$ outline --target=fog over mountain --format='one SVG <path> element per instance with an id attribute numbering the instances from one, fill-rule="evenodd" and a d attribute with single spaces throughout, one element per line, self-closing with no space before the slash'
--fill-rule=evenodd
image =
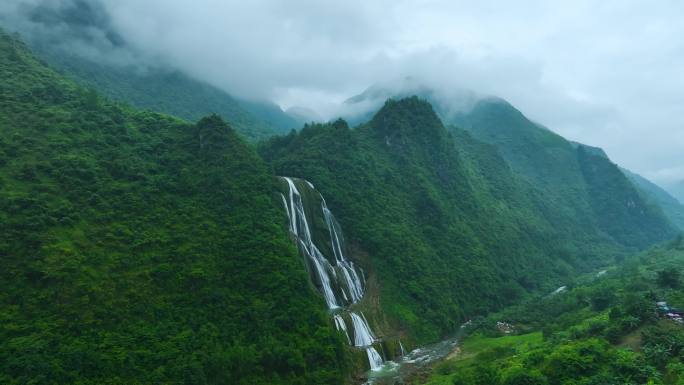
<path id="1" fill-rule="evenodd" d="M 604 148 L 612 160 L 666 186 L 684 178 L 684 129 L 681 122 L 684 110 L 683 85 L 684 44 L 681 40 L 684 3 L 666 0 L 655 5 L 644 1 L 597 2 L 580 1 L 559 5 L 539 1 L 495 2 L 440 1 L 363 1 L 325 2 L 302 0 L 284 2 L 267 0 L 245 2 L 208 0 L 187 1 L 171 0 L 4 0 L 0 6 L 0 22 L 25 34 L 49 33 L 67 49 L 114 63 L 139 65 L 142 71 L 152 64 L 173 67 L 244 98 L 274 100 L 284 109 L 304 107 L 328 120 L 346 111 L 343 101 L 373 85 L 411 76 L 434 88 L 474 90 L 478 95 L 495 95 L 506 99 L 534 120 L 573 140 Z M 97 17 L 79 18 L 79 11 L 87 8 Z M 45 17 L 46 9 L 54 10 L 55 18 Z M 65 10 L 73 18 L 62 19 Z M 39 6 L 42 18 L 34 17 Z"/>

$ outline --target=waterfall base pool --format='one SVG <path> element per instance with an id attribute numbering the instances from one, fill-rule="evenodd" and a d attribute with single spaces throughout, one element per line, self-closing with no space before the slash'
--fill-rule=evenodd
<path id="1" fill-rule="evenodd" d="M 404 384 L 405 381 L 416 375 L 421 369 L 425 369 L 431 364 L 447 356 L 456 349 L 459 340 L 462 333 L 459 333 L 452 337 L 436 343 L 415 349 L 394 361 L 387 361 L 380 367 L 368 372 L 368 380 L 363 384 L 370 385 L 387 385 Z"/>

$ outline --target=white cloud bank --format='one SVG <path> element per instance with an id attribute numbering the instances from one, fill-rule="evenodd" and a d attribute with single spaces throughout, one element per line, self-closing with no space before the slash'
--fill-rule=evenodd
<path id="1" fill-rule="evenodd" d="M 550 2 L 546 1 L 362 0 L 329 1 L 313 0 L 191 0 L 93 0 L 104 6 L 111 16 L 111 25 L 139 54 L 168 63 L 241 97 L 273 99 L 285 108 L 297 105 L 310 107 L 325 117 L 333 117 L 340 102 L 372 84 L 411 75 L 448 87 L 469 88 L 479 93 L 502 96 L 532 118 L 568 138 L 604 148 L 615 162 L 664 184 L 684 178 L 684 41 L 684 1 L 596 1 Z M 5 0 L 6 10 L 13 3 L 36 3 L 42 0 Z M 56 4 L 65 0 L 45 0 Z"/>

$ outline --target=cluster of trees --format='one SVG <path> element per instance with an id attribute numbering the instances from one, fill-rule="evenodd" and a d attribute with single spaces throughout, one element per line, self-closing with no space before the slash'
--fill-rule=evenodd
<path id="1" fill-rule="evenodd" d="M 491 310 L 519 299 L 528 291 L 539 289 L 551 279 L 571 276 L 576 267 L 603 263 L 620 249 L 615 243 L 582 237 L 583 229 L 571 222 L 564 228 L 541 214 L 550 207 L 550 202 L 513 174 L 495 148 L 473 139 L 466 131 L 444 127 L 428 102 L 414 97 L 397 101 L 391 100 L 368 123 L 352 129 L 343 121 L 305 126 L 300 132 L 272 139 L 259 147 L 260 153 L 272 166 L 277 174 L 304 178 L 312 182 L 323 194 L 345 230 L 348 241 L 369 254 L 364 266 L 379 277 L 382 311 L 399 322 L 396 327 L 407 330 L 421 342 L 434 340 L 456 329 L 465 318 Z"/>
<path id="2" fill-rule="evenodd" d="M 273 198 L 274 178 L 256 152 L 216 115 L 195 124 L 114 104 L 58 75 L 35 59 L 20 41 L 0 32 L 0 163 L 0 367 L 1 384 L 50 383 L 109 384 L 119 383 L 334 384 L 343 382 L 347 371 L 346 341 L 332 327 L 321 298 L 311 288 L 299 255 L 288 236 L 282 207 Z"/>
<path id="3" fill-rule="evenodd" d="M 22 43 L 0 31 L 0 237 L 0 383 L 132 383 L 329 384 L 344 382 L 351 364 L 344 337 L 334 329 L 288 234 L 274 175 L 302 177 L 316 184 L 347 233 L 347 240 L 367 272 L 380 284 L 380 307 L 394 329 L 402 329 L 417 343 L 433 341 L 456 329 L 463 320 L 520 300 L 527 292 L 543 289 L 550 281 L 569 278 L 577 268 L 600 265 L 625 249 L 615 234 L 626 229 L 610 229 L 610 236 L 585 230 L 586 216 L 562 205 L 566 196 L 550 194 L 516 175 L 496 148 L 476 140 L 467 131 L 444 126 L 428 103 L 415 97 L 387 103 L 368 123 L 351 130 L 344 121 L 306 126 L 300 131 L 259 144 L 258 152 L 215 114 L 195 123 L 115 104 L 61 76 L 37 60 Z M 569 355 L 589 351 L 600 363 L 620 359 L 602 339 L 612 341 L 649 323 L 646 296 L 617 296 L 607 289 L 588 292 L 584 302 L 559 302 L 557 308 L 576 312 L 580 303 L 609 315 L 604 326 L 566 331 L 591 336 L 566 349 Z M 612 168 L 587 155 L 581 171 L 599 187 L 604 175 L 612 177 L 611 189 L 622 182 Z M 664 269 L 658 280 L 662 287 L 679 288 L 679 277 Z M 651 228 L 633 247 L 653 241 L 661 223 L 645 221 Z M 597 192 L 595 201 L 580 204 L 610 211 L 610 200 Z M 550 379 L 544 365 L 563 366 L 559 363 L 532 363 L 530 374 Z M 572 325 L 560 324 L 546 334 L 560 336 Z"/>
<path id="4" fill-rule="evenodd" d="M 490 348 L 472 357 L 447 361 L 438 367 L 430 380 L 429 384 L 474 384 L 507 385 L 530 384 L 542 385 L 581 384 L 655 384 L 678 385 L 684 382 L 684 326 L 658 312 L 656 302 L 665 301 L 676 307 L 684 306 L 684 292 L 679 285 L 670 285 L 678 281 L 684 256 L 679 242 L 668 247 L 655 250 L 628 262 L 626 266 L 610 272 L 604 276 L 576 283 L 570 291 L 532 300 L 527 303 L 512 307 L 485 319 L 476 320 L 471 338 L 498 338 L 499 333 L 493 324 L 502 319 L 515 324 L 520 335 L 540 329 L 543 333 L 543 341 L 533 344 Z"/>

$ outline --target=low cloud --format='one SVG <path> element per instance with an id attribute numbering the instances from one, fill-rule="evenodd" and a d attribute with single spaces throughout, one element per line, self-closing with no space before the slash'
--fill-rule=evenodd
<path id="1" fill-rule="evenodd" d="M 572 140 L 603 147 L 613 160 L 658 182 L 684 177 L 684 128 L 681 121 L 684 114 L 684 41 L 676 37 L 684 34 L 684 3 L 673 1 L 649 2 L 641 1 L 599 2 L 584 0 L 564 3 L 526 0 L 517 2 L 424 0 L 332 1 L 302 0 L 282 1 L 168 0 L 5 0 L 0 7 L 1 22 L 19 25 L 31 7 L 93 7 L 101 17 L 79 31 L 92 39 L 63 39 L 63 43 L 84 54 L 124 63 L 154 63 L 174 67 L 244 98 L 276 100 L 284 109 L 299 106 L 313 109 L 325 119 L 344 112 L 343 101 L 372 85 L 412 76 L 444 90 L 469 89 L 484 95 L 497 95 L 510 101 L 531 118 Z M 41 25 L 61 32 L 55 36 L 69 36 L 71 25 Z M 37 27 L 24 23 L 24 31 Z"/>

